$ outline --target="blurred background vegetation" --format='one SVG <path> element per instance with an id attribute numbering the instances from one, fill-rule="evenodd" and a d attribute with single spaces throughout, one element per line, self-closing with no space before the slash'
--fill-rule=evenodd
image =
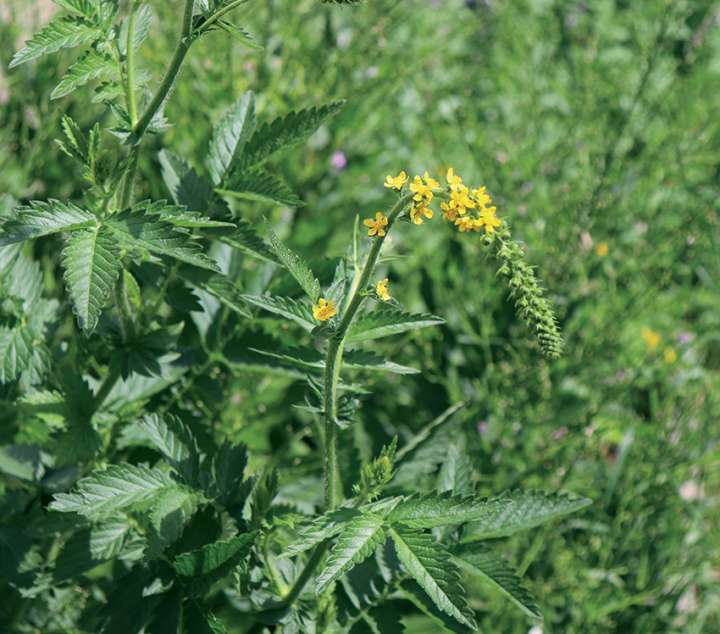
<path id="1" fill-rule="evenodd" d="M 362 407 L 362 423 L 349 432 L 368 455 L 396 434 L 404 439 L 458 401 L 466 404 L 444 431 L 470 450 L 481 490 L 487 494 L 514 487 L 570 490 L 596 501 L 586 512 L 557 526 L 509 540 L 505 550 L 539 600 L 546 622 L 535 626 L 503 599 L 482 590 L 472 594 L 484 631 L 509 633 L 670 632 L 720 632 L 720 208 L 720 7 L 710 0 L 465 0 L 371 0 L 357 7 L 318 6 L 316 0 L 266 0 L 250 3 L 236 14 L 263 48 L 255 51 L 219 33 L 194 47 L 165 113 L 174 126 L 154 143 L 201 163 L 212 124 L 245 89 L 255 90 L 265 117 L 342 97 L 346 108 L 303 147 L 286 153 L 277 166 L 308 205 L 294 211 L 241 202 L 236 211 L 252 221 L 270 214 L 293 246 L 307 255 L 342 256 L 350 240 L 354 217 L 386 206 L 383 176 L 401 170 L 443 172 L 450 164 L 470 183 L 485 183 L 497 202 L 498 213 L 524 242 L 555 304 L 566 339 L 565 357 L 548 364 L 517 317 L 478 240 L 432 224 L 396 235 L 386 267 L 395 296 L 409 308 L 446 316 L 446 327 L 381 343 L 391 359 L 423 368 L 423 375 L 377 379 Z M 71 114 L 87 128 L 104 114 L 101 106 L 88 107 L 89 89 L 52 103 L 48 96 L 73 58 L 72 52 L 7 72 L 10 56 L 53 9 L 41 0 L 0 3 L 0 191 L 21 200 L 49 197 L 76 200 L 82 193 L 76 169 L 54 144 L 62 114 Z M 294 471 L 294 459 L 308 452 L 299 439 L 309 423 L 291 405 L 301 399 L 300 383 L 263 374 L 210 372 L 198 379 L 215 433 L 246 441 L 259 460 L 283 461 L 288 503 L 312 502 L 321 489 L 316 473 Z M 154 0 L 154 36 L 144 48 L 141 64 L 157 80 L 168 57 L 178 20 L 173 4 Z M 146 152 L 140 167 L 142 195 L 167 199 L 156 152 Z M 419 617 L 407 622 L 412 632 L 435 631 Z M 270 320 L 265 334 L 282 338 Z"/>

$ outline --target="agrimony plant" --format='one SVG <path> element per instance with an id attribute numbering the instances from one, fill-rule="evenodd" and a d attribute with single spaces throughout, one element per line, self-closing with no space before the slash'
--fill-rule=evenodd
<path id="1" fill-rule="evenodd" d="M 461 443 L 449 444 L 433 490 L 417 490 L 397 475 L 413 470 L 444 418 L 400 446 L 396 439 L 363 465 L 349 459 L 337 441 L 359 418 L 358 403 L 366 390 L 359 378 L 370 372 L 416 373 L 366 348 L 369 341 L 443 324 L 442 316 L 407 312 L 393 296 L 388 279 L 379 273 L 380 257 L 391 231 L 420 232 L 440 214 L 462 233 L 477 234 L 505 278 L 518 309 L 549 358 L 559 355 L 562 343 L 555 319 L 532 270 L 484 187 L 468 187 L 451 168 L 438 181 L 426 172 L 411 179 L 403 171 L 384 180 L 395 201 L 355 225 L 348 255 L 338 260 L 329 283 L 267 226 L 260 231 L 237 211 L 237 204 L 301 206 L 301 200 L 270 166 L 276 154 L 305 140 L 344 104 L 331 102 L 258 123 L 253 92 L 244 93 L 216 125 L 201 167 L 165 149 L 159 155 L 163 178 L 172 200 L 135 200 L 135 184 L 144 138 L 168 126 L 162 110 L 193 42 L 221 30 L 254 47 L 252 36 L 230 20 L 232 10 L 248 1 L 185 0 L 175 51 L 159 84 L 153 91 L 137 66 L 137 52 L 151 30 L 153 12 L 149 4 L 100 0 L 57 0 L 65 12 L 31 38 L 12 60 L 13 67 L 65 48 L 84 47 L 51 95 L 55 100 L 93 82 L 93 101 L 107 107 L 103 119 L 87 131 L 65 116 L 59 147 L 78 164 L 87 187 L 81 201 L 3 201 L 0 235 L 2 322 L 0 329 L 0 381 L 7 428 L 0 451 L 1 489 L 0 566 L 10 594 L 1 618 L 12 631 L 183 632 L 261 631 L 395 631 L 410 606 L 452 631 L 477 627 L 463 579 L 468 574 L 500 589 L 531 618 L 541 613 L 518 577 L 486 541 L 529 529 L 581 508 L 589 501 L 557 493 L 510 491 L 490 498 L 476 495 L 471 460 Z M 202 377 L 260 371 L 306 382 L 307 396 L 297 409 L 317 421 L 314 441 L 322 456 L 322 505 L 293 504 L 284 491 L 282 459 L 251 462 L 246 446 L 221 438 L 202 403 Z M 29 244 L 33 241 L 61 246 L 58 255 L 42 261 L 62 271 L 65 293 L 49 286 Z M 256 328 L 268 318 L 285 322 L 284 346 Z"/>

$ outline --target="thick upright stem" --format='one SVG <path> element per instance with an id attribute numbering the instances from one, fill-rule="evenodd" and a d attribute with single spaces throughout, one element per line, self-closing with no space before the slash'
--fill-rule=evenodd
<path id="1" fill-rule="evenodd" d="M 131 140 L 133 144 L 124 177 L 120 205 L 121 209 L 126 208 L 132 201 L 132 195 L 137 168 L 139 151 L 138 147 L 154 117 L 163 104 L 174 83 L 186 55 L 192 43 L 192 21 L 194 0 L 186 0 L 179 39 L 171 60 L 161 84 L 141 118 L 137 120 L 137 111 L 133 116 L 130 98 L 134 99 L 134 91 L 131 95 L 130 88 L 133 81 L 131 66 L 134 62 L 132 55 L 132 36 L 128 35 L 128 61 L 127 76 L 128 106 L 133 127 L 131 133 Z M 131 21 L 135 15 L 134 11 L 131 15 Z"/>
<path id="2" fill-rule="evenodd" d="M 324 380 L 324 409 L 325 421 L 324 466 L 325 503 L 326 510 L 332 510 L 336 507 L 339 495 L 337 455 L 337 392 L 342 366 L 345 337 L 364 298 L 364 293 L 378 260 L 384 241 L 394 222 L 411 198 L 411 193 L 400 197 L 389 213 L 385 236 L 375 238 L 362 270 L 358 279 L 354 281 L 350 298 L 347 303 L 339 325 L 329 344 L 327 353 Z"/>

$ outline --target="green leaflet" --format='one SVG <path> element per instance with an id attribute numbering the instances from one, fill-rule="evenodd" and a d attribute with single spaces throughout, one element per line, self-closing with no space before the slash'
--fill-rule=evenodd
<path id="1" fill-rule="evenodd" d="M 463 541 L 470 541 L 507 536 L 521 530 L 532 528 L 562 516 L 576 511 L 592 503 L 588 498 L 572 497 L 562 493 L 548 493 L 533 490 L 508 492 L 488 500 L 488 504 L 493 506 L 496 511 L 479 518 L 467 527 L 463 537 Z"/>
<path id="2" fill-rule="evenodd" d="M 105 471 L 97 471 L 78 481 L 73 493 L 55 495 L 49 509 L 61 512 L 74 512 L 90 518 L 99 518 L 111 515 L 117 511 L 148 500 L 167 490 L 178 486 L 167 472 L 140 465 L 123 463 L 109 466 Z"/>
<path id="3" fill-rule="evenodd" d="M 453 559 L 461 568 L 499 590 L 513 601 L 523 612 L 534 618 L 542 618 L 542 614 L 529 591 L 523 586 L 521 580 L 504 559 L 485 546 L 478 544 L 473 546 L 468 545 L 457 547 L 453 552 Z"/>
<path id="4" fill-rule="evenodd" d="M 256 169 L 252 170 L 246 170 L 233 175 L 223 187 L 216 190 L 219 194 L 235 198 L 261 202 L 275 203 L 295 207 L 299 207 L 305 205 L 302 201 L 285 182 L 282 178 L 263 169 Z"/>
<path id="5" fill-rule="evenodd" d="M 237 218 L 233 220 L 237 228 L 233 231 L 225 233 L 220 237 L 220 240 L 233 247 L 241 250 L 254 257 L 273 263 L 277 263 L 278 261 L 270 247 L 256 232 L 251 223 L 241 218 Z"/>
<path id="6" fill-rule="evenodd" d="M 269 239 L 270 247 L 281 263 L 297 282 L 310 299 L 312 303 L 316 303 L 320 296 L 320 286 L 319 282 L 310 268 L 304 259 L 286 246 L 271 229 L 269 232 Z"/>
<path id="7" fill-rule="evenodd" d="M 326 118 L 338 112 L 343 106 L 345 102 L 339 101 L 319 107 L 313 107 L 287 114 L 261 126 L 257 129 L 248 142 L 238 163 L 238 169 L 243 169 L 260 164 L 269 158 L 279 150 L 289 148 L 302 142 L 310 136 Z"/>
<path id="8" fill-rule="evenodd" d="M 386 536 L 383 528 L 384 520 L 382 516 L 371 514 L 361 514 L 345 525 L 330 553 L 324 568 L 320 571 L 317 581 L 317 592 L 322 593 L 327 587 L 357 564 L 369 557 L 385 540 Z"/>
<path id="9" fill-rule="evenodd" d="M 214 129 L 206 161 L 212 180 L 215 185 L 222 183 L 233 161 L 254 132 L 256 123 L 255 112 L 255 97 L 253 91 L 246 91 L 238 100 L 223 116 Z"/>
<path id="10" fill-rule="evenodd" d="M 89 543 L 91 555 L 94 559 L 103 560 L 111 559 L 119 554 L 122 548 L 126 538 L 131 528 L 127 517 L 121 514 L 114 517 L 104 520 L 97 524 L 91 529 Z"/>
<path id="11" fill-rule="evenodd" d="M 400 374 L 415 374 L 419 372 L 413 368 L 396 364 L 370 352 L 358 351 L 345 354 L 344 367 L 353 370 L 384 371 Z M 252 348 L 250 350 L 265 356 L 271 357 L 298 367 L 317 370 L 325 369 L 325 358 L 322 353 L 312 348 L 294 348 L 280 352 L 269 351 Z"/>
<path id="12" fill-rule="evenodd" d="M 190 210 L 204 210 L 209 207 L 212 196 L 212 187 L 189 165 L 180 157 L 166 150 L 162 150 L 158 155 L 161 166 L 163 179 L 174 201 Z"/>
<path id="13" fill-rule="evenodd" d="M 122 246 L 132 251 L 148 252 L 157 255 L 167 256 L 196 266 L 214 271 L 219 271 L 219 267 L 213 260 L 203 253 L 201 245 L 193 239 L 188 230 L 176 226 L 161 218 L 161 216 L 152 210 L 146 214 L 144 204 L 140 204 L 134 208 L 113 216 L 107 220 L 107 224 L 114 232 L 118 240 Z"/>
<path id="14" fill-rule="evenodd" d="M 427 533 L 401 528 L 387 529 L 393 541 L 399 559 L 405 568 L 440 610 L 453 617 L 460 623 L 471 628 L 477 628 L 474 616 L 467 603 L 465 590 L 461 582 L 459 570 L 452 561 L 449 553 Z"/>
<path id="15" fill-rule="evenodd" d="M 0 235 L 0 246 L 6 245 L 60 232 L 66 232 L 94 226 L 97 222 L 94 215 L 70 203 L 64 203 L 53 199 L 46 201 L 32 201 L 26 206 L 19 207 L 14 215 L 2 225 L 2 231 Z"/>
<path id="16" fill-rule="evenodd" d="M 177 417 L 170 415 L 162 417 L 155 413 L 144 416 L 137 427 L 144 432 L 154 447 L 167 458 L 170 463 L 185 479 L 190 484 L 194 484 L 199 470 L 199 451 L 196 440 L 188 427 Z"/>
<path id="17" fill-rule="evenodd" d="M 70 48 L 99 39 L 103 32 L 95 25 L 80 17 L 74 16 L 66 16 L 53 20 L 40 31 L 33 35 L 13 57 L 9 65 L 10 69 L 37 58 L 64 48 Z"/>
<path id="18" fill-rule="evenodd" d="M 311 311 L 307 304 L 291 298 L 285 297 L 275 297 L 267 295 L 242 295 L 243 299 L 248 303 L 258 307 L 266 311 L 279 315 L 297 323 L 308 331 L 312 331 L 317 325 L 313 319 Z"/>
<path id="19" fill-rule="evenodd" d="M 466 497 L 454 496 L 450 493 L 441 495 L 430 494 L 419 497 L 410 498 L 397 506 L 388 516 L 388 521 L 394 524 L 400 524 L 413 528 L 432 528 L 463 523 L 482 519 L 486 517 L 497 518 L 508 505 L 507 500 L 500 498 L 488 499 L 473 497 Z"/>
<path id="20" fill-rule="evenodd" d="M 425 314 L 416 314 L 406 313 L 402 310 L 385 308 L 360 315 L 350 328 L 346 339 L 347 343 L 358 343 L 435 325 L 444 324 L 444 319 L 433 315 Z"/>
<path id="21" fill-rule="evenodd" d="M 50 98 L 54 100 L 66 96 L 91 81 L 111 79 L 119 74 L 119 70 L 114 60 L 110 57 L 91 50 L 72 65 L 52 92 Z"/>
<path id="22" fill-rule="evenodd" d="M 234 284 L 230 278 L 220 273 L 214 273 L 207 270 L 188 266 L 183 266 L 179 272 L 179 276 L 192 286 L 208 293 L 232 310 L 246 318 L 250 318 L 251 316 L 241 290 Z"/>
<path id="23" fill-rule="evenodd" d="M 350 508 L 341 508 L 328 512 L 316 518 L 297 529 L 297 538 L 286 549 L 283 554 L 287 556 L 294 556 L 311 548 L 319 543 L 340 533 L 347 524 L 360 516 L 360 511 Z"/>
<path id="24" fill-rule="evenodd" d="M 61 255 L 62 264 L 65 270 L 64 279 L 80 326 L 87 335 L 95 329 L 103 308 L 111 294 L 121 269 L 120 248 L 111 231 L 102 225 L 98 227 L 78 230 L 70 234 Z"/>
<path id="25" fill-rule="evenodd" d="M 0 383 L 6 383 L 15 380 L 31 363 L 35 343 L 32 331 L 28 327 L 20 326 L 13 328 L 0 327 Z"/>
<path id="26" fill-rule="evenodd" d="M 173 566 L 178 574 L 185 577 L 200 577 L 211 573 L 223 567 L 229 562 L 235 562 L 244 556 L 249 550 L 256 536 L 256 532 L 252 532 L 239 535 L 229 540 L 209 543 L 196 550 L 178 555 L 173 562 Z"/>

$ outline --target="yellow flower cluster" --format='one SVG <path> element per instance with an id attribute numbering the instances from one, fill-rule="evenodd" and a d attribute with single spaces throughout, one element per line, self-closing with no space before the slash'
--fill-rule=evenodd
<path id="1" fill-rule="evenodd" d="M 378 281 L 375 287 L 376 294 L 379 299 L 386 302 L 391 300 L 391 296 L 388 289 L 389 279 L 385 278 L 379 281 Z"/>
<path id="2" fill-rule="evenodd" d="M 414 225 L 422 225 L 426 219 L 433 219 L 434 213 L 430 205 L 437 194 L 443 199 L 440 205 L 444 218 L 457 226 L 460 232 L 468 232 L 484 230 L 486 235 L 491 235 L 503 224 L 496 214 L 496 207 L 492 205 L 492 200 L 485 187 L 471 189 L 463 183 L 462 179 L 451 166 L 446 173 L 447 188 L 441 188 L 441 184 L 426 171 L 422 176 L 416 175 L 411 181 L 404 170 L 395 176 L 387 175 L 384 182 L 384 187 L 402 192 L 409 180 L 408 188 L 412 199 L 408 217 Z M 368 229 L 368 237 L 384 237 L 387 231 L 388 217 L 378 210 L 374 218 L 367 218 L 362 222 Z M 439 195 L 436 190 L 442 190 Z"/>
<path id="3" fill-rule="evenodd" d="M 441 203 L 441 209 L 445 218 L 455 224 L 461 232 L 479 231 L 482 227 L 487 234 L 491 234 L 503 223 L 496 216 L 496 207 L 492 205 L 492 200 L 484 186 L 473 189 L 468 188 L 463 182 L 461 177 L 455 173 L 452 167 L 447 170 L 446 179 L 449 190 L 449 201 Z"/>

